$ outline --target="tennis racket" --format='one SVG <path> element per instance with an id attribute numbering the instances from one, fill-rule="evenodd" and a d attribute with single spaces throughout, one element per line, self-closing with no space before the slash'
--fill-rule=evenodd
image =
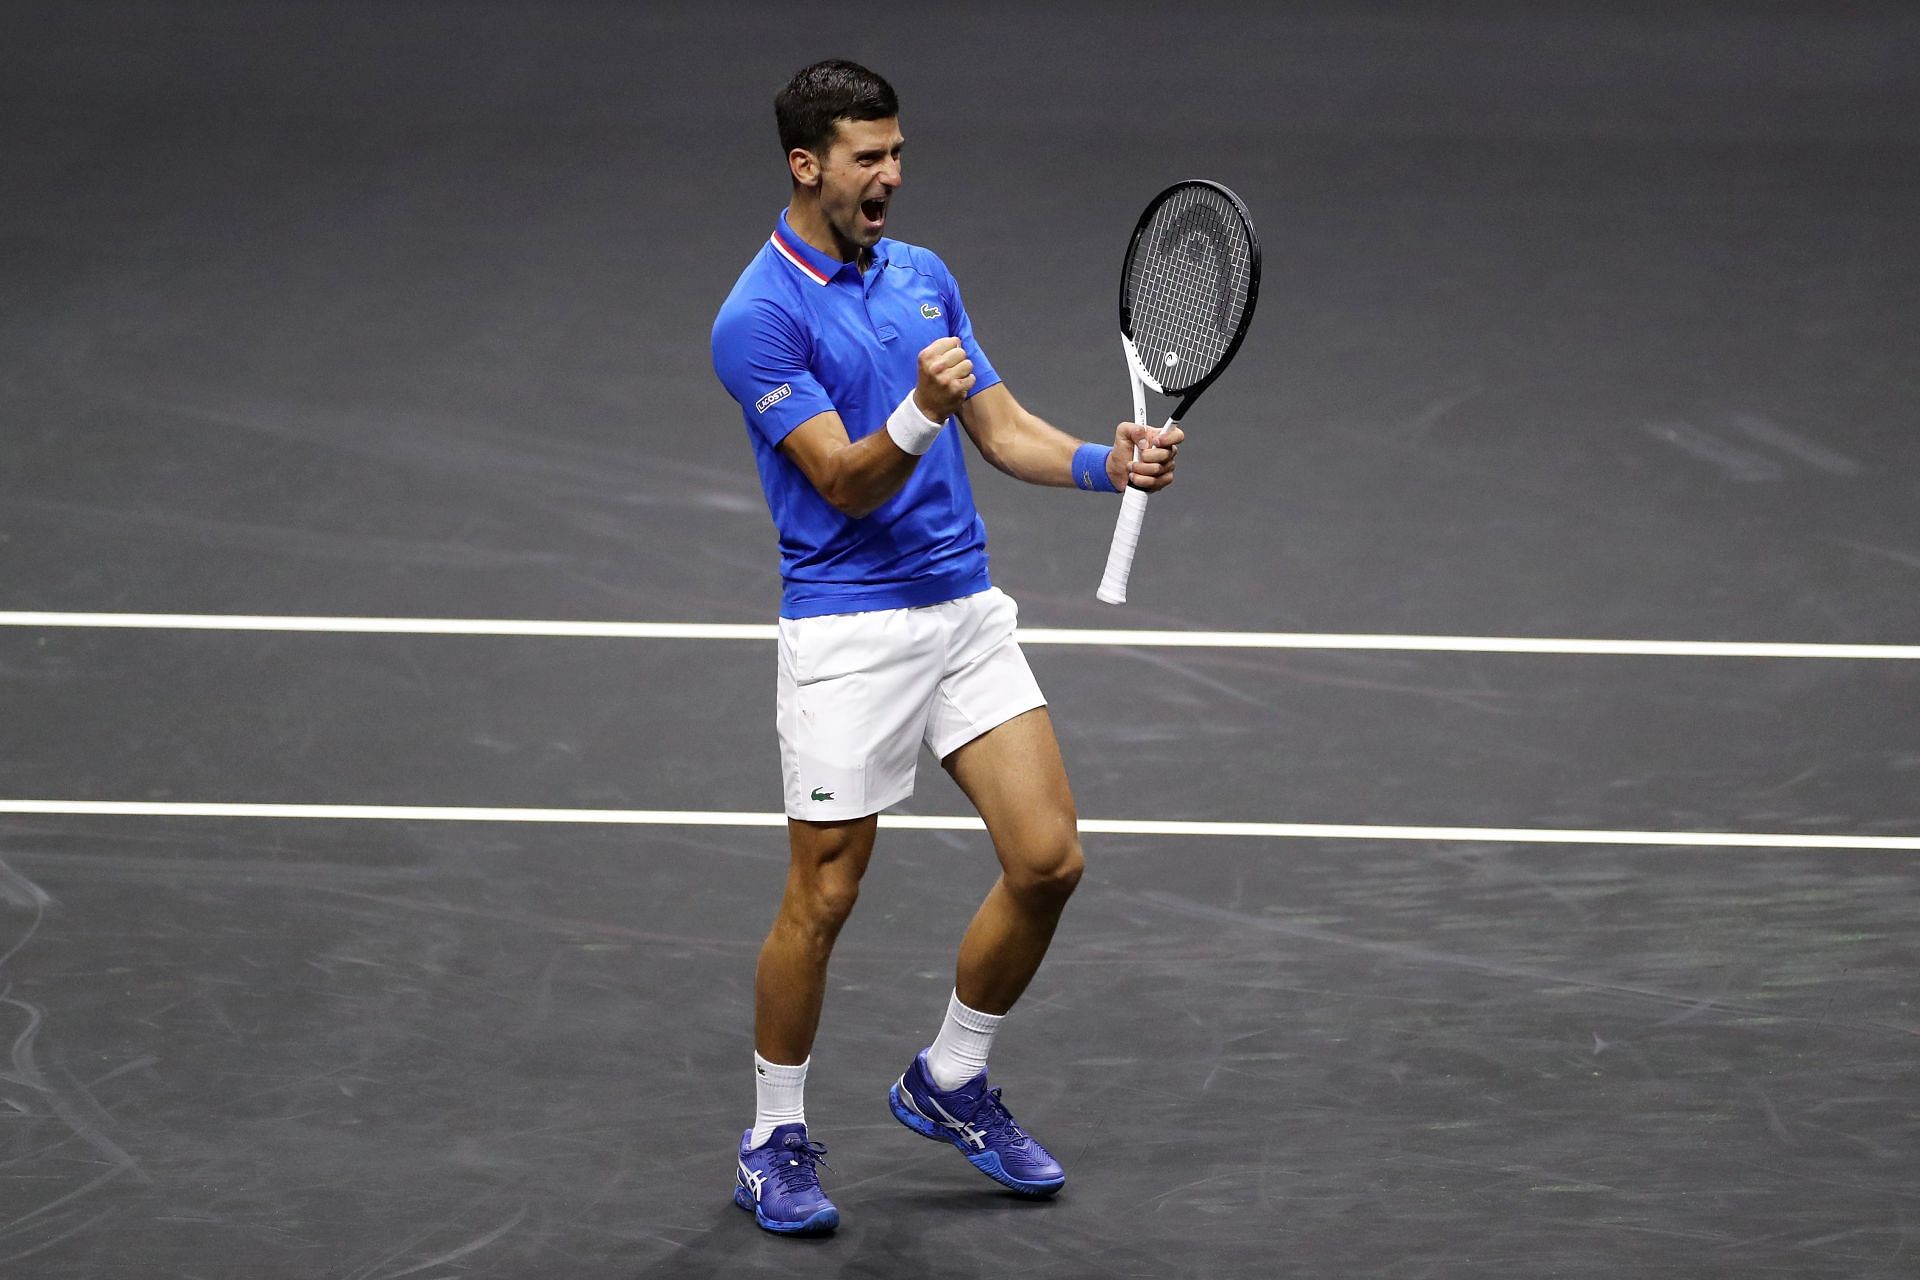
<path id="1" fill-rule="evenodd" d="M 1123 346 L 1131 378 L 1134 422 L 1147 423 L 1144 388 L 1179 402 L 1166 424 L 1176 425 L 1235 355 L 1249 327 L 1257 298 L 1261 257 L 1246 205 L 1227 187 L 1203 179 L 1177 183 L 1153 198 L 1136 224 L 1123 264 L 1119 301 L 1119 317 Z M 1125 493 L 1097 599 L 1110 604 L 1123 603 L 1147 504 L 1148 493 L 1129 486 Z"/>

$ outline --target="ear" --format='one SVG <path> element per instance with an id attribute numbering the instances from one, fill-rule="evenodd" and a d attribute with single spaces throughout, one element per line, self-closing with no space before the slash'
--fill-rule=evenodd
<path id="1" fill-rule="evenodd" d="M 811 189 L 819 186 L 821 181 L 821 169 L 819 158 L 805 148 L 796 148 L 789 152 L 787 157 L 791 176 L 796 185 Z"/>

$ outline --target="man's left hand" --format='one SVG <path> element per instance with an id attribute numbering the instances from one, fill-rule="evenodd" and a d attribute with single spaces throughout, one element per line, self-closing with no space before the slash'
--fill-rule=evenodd
<path id="1" fill-rule="evenodd" d="M 1114 445 L 1107 462 L 1108 477 L 1116 488 L 1128 486 L 1151 492 L 1171 485 L 1179 445 L 1184 439 L 1184 432 L 1178 425 L 1156 428 L 1137 423 L 1123 422 L 1118 425 Z"/>

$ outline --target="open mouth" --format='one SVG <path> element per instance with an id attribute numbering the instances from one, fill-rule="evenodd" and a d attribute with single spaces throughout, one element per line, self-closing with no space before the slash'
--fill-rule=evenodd
<path id="1" fill-rule="evenodd" d="M 885 221 L 888 201 L 884 199 L 871 199 L 862 202 L 859 207 L 863 218 L 871 225 L 877 227 L 883 225 Z"/>

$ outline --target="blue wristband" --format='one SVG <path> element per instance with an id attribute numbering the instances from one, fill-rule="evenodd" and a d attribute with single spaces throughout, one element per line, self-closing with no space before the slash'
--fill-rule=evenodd
<path id="1" fill-rule="evenodd" d="M 1084 443 L 1075 450 L 1072 461 L 1073 482 L 1079 489 L 1090 492 L 1115 493 L 1120 492 L 1111 482 L 1107 472 L 1107 460 L 1111 451 L 1110 447 L 1092 443 Z"/>

